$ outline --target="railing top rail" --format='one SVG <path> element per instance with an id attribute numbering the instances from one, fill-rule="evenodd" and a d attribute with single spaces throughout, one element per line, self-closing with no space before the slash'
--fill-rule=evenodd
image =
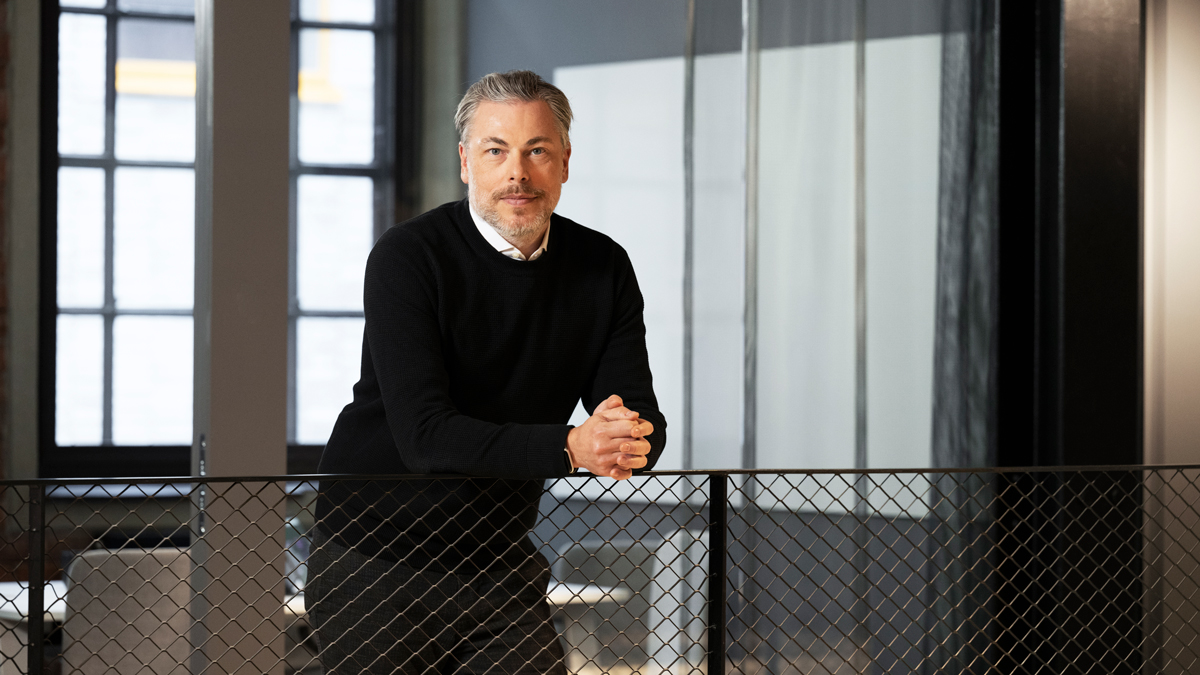
<path id="1" fill-rule="evenodd" d="M 953 468 L 807 469 L 735 469 L 652 471 L 637 473 L 634 477 L 800 475 L 905 475 L 928 474 L 954 475 L 969 474 L 1034 474 L 1200 470 L 1200 464 L 1174 464 L 1144 465 L 1079 465 L 1057 466 Z M 235 476 L 180 476 L 8 479 L 0 480 L 0 487 L 95 485 L 175 485 L 207 483 L 268 482 L 303 483 L 324 480 L 448 480 L 474 477 L 454 474 L 284 474 L 278 475 Z M 565 477 L 569 479 L 588 479 L 596 476 L 585 471 Z"/>

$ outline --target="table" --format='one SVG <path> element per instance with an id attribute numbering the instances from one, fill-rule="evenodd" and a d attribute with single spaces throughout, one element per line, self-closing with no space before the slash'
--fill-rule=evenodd
<path id="1" fill-rule="evenodd" d="M 549 586 L 548 591 L 549 603 L 557 609 L 571 605 L 593 605 L 603 602 L 625 602 L 632 596 L 632 592 L 626 588 L 609 588 L 590 584 L 560 583 Z"/>
<path id="2" fill-rule="evenodd" d="M 15 675 L 25 673 L 27 660 L 29 591 L 28 582 L 0 582 L 0 675 Z M 44 587 L 44 621 L 48 624 L 63 624 L 66 614 L 66 582 L 62 580 L 47 581 Z M 284 607 L 285 616 L 289 619 L 302 619 L 305 614 L 303 594 L 286 595 Z M 289 621 L 289 628 L 297 622 Z"/>
<path id="3" fill-rule="evenodd" d="M 13 675 L 24 673 L 27 660 L 29 591 L 28 582 L 0 582 L 0 671 L 0 675 Z M 633 595 L 627 588 L 608 588 L 590 584 L 558 583 L 548 588 L 548 600 L 555 610 L 570 606 L 593 605 L 604 602 L 624 602 Z M 64 622 L 66 613 L 66 581 L 52 580 L 45 583 L 43 615 L 45 623 L 60 624 Z M 286 595 L 284 606 L 285 616 L 289 619 L 303 619 L 306 613 L 303 593 Z M 294 626 L 296 622 L 292 620 L 289 625 Z"/>
<path id="4" fill-rule="evenodd" d="M 27 661 L 29 589 L 28 582 L 0 582 L 0 656 L 0 675 L 13 675 L 26 672 Z M 66 611 L 66 585 L 64 581 L 50 581 L 44 585 L 44 621 L 48 623 L 55 622 L 61 623 Z"/>
<path id="5" fill-rule="evenodd" d="M 557 608 L 572 605 L 590 605 L 602 602 L 624 602 L 632 596 L 631 590 L 624 588 L 608 588 L 590 584 L 560 583 L 551 586 L 548 590 L 549 603 Z M 0 582 L 0 622 L 7 624 L 23 623 L 27 621 L 29 597 L 28 582 Z M 45 583 L 44 597 L 45 605 L 44 609 L 46 622 L 63 623 L 66 612 L 66 581 L 53 580 Z M 303 617 L 305 613 L 304 596 L 300 593 L 286 595 L 284 610 L 289 617 Z"/>
<path id="6" fill-rule="evenodd" d="M 29 593 L 28 582 L 0 582 L 0 623 L 9 624 L 26 623 L 28 616 Z M 66 582 L 61 580 L 53 580 L 45 583 L 44 598 L 44 622 L 62 623 L 65 619 L 66 609 Z M 305 614 L 303 594 L 286 595 L 284 609 L 286 614 L 292 617 L 301 617 Z"/>

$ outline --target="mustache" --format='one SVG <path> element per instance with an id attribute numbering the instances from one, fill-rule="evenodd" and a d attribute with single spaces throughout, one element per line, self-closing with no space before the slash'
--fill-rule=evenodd
<path id="1" fill-rule="evenodd" d="M 523 187 L 514 185 L 507 188 L 495 191 L 490 195 L 493 201 L 499 200 L 506 196 L 515 194 L 530 195 L 534 197 L 542 197 L 546 194 L 544 190 L 532 187 Z"/>

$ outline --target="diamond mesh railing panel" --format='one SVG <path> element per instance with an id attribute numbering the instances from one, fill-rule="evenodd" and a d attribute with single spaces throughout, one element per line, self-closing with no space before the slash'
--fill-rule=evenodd
<path id="1" fill-rule="evenodd" d="M 968 471 L 654 472 L 622 482 L 579 475 L 546 483 L 442 477 L 270 477 L 183 483 L 139 481 L 6 481 L 0 484 L 0 673 L 234 673 L 446 672 L 687 673 L 1185 673 L 1200 670 L 1200 467 Z"/>

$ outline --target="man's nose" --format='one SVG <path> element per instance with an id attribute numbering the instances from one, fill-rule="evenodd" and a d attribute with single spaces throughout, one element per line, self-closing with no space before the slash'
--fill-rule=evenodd
<path id="1" fill-rule="evenodd" d="M 510 182 L 518 182 L 520 183 L 527 182 L 529 178 L 529 174 L 526 163 L 526 158 L 523 153 L 518 152 L 514 152 L 509 154 L 508 169 L 508 173 Z"/>

